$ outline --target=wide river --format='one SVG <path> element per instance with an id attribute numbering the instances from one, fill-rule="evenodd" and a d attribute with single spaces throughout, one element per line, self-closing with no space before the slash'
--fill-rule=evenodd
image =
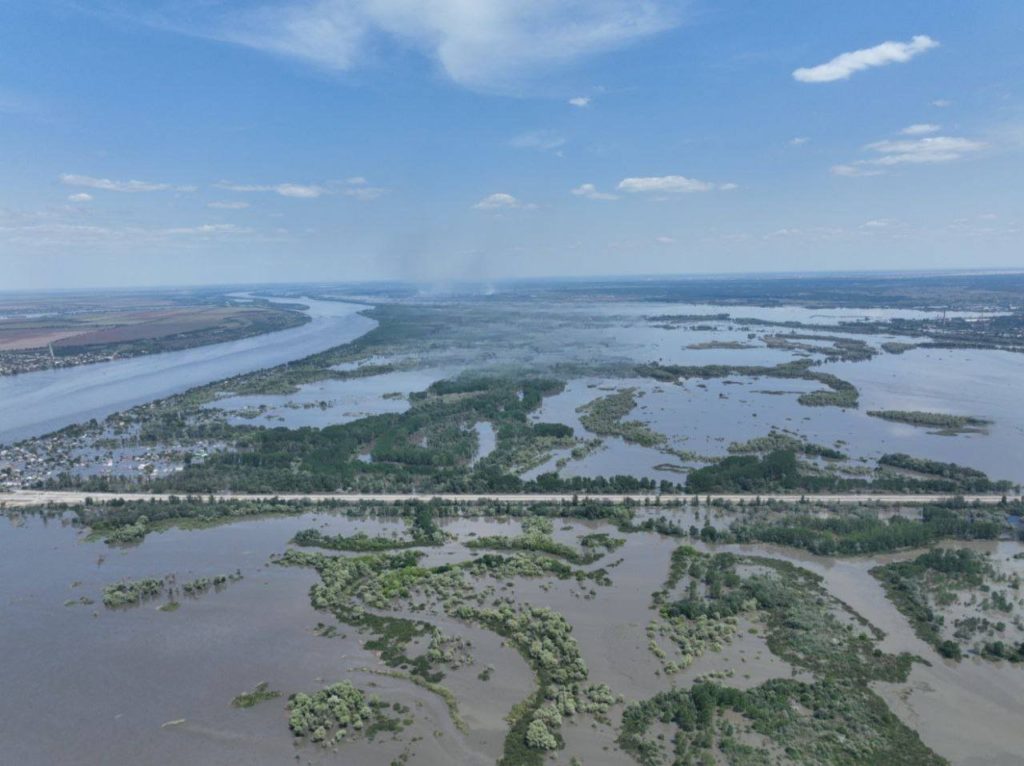
<path id="1" fill-rule="evenodd" d="M 369 307 L 351 303 L 303 299 L 312 321 L 302 326 L 234 341 L 180 351 L 0 378 L 0 445 L 39 435 L 94 418 L 98 419 L 139 404 L 172 395 L 209 382 L 298 359 L 356 339 L 376 326 L 376 322 L 357 313 Z"/>

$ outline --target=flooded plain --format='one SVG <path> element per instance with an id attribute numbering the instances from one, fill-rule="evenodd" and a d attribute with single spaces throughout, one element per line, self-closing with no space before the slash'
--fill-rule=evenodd
<path id="1" fill-rule="evenodd" d="M 899 452 L 976 468 L 995 478 L 1024 483 L 1024 409 L 1013 405 L 1014 388 L 1005 384 L 1024 375 L 1023 355 L 1000 351 L 917 349 L 894 355 L 881 350 L 883 342 L 913 343 L 915 339 L 896 335 L 814 331 L 815 340 L 802 345 L 826 349 L 834 340 L 863 341 L 876 353 L 864 361 L 827 362 L 827 354 L 773 345 L 764 340 L 794 331 L 786 326 L 745 325 L 743 320 L 856 326 L 858 322 L 934 316 L 933 312 L 885 309 L 851 310 L 744 306 L 723 307 L 699 304 L 618 303 L 557 305 L 525 321 L 525 310 L 498 304 L 483 314 L 495 325 L 481 328 L 486 344 L 443 342 L 393 358 L 374 357 L 372 363 L 394 362 L 411 368 L 365 378 L 308 385 L 290 396 L 251 396 L 222 399 L 211 405 L 229 410 L 230 422 L 274 426 L 326 426 L 369 414 L 404 411 L 408 394 L 464 371 L 487 370 L 493 363 L 494 333 L 507 333 L 509 360 L 523 359 L 539 370 L 569 362 L 579 365 L 627 364 L 773 366 L 807 358 L 826 362 L 814 369 L 831 373 L 856 385 L 861 395 L 858 409 L 802 406 L 796 398 L 823 387 L 815 381 L 739 375 L 668 383 L 626 376 L 570 377 L 565 392 L 547 398 L 532 420 L 569 424 L 582 440 L 599 438 L 581 425 L 576 409 L 599 397 L 624 388 L 635 388 L 642 397 L 628 419 L 641 421 L 668 439 L 663 448 L 647 447 L 604 436 L 602 446 L 574 459 L 569 450 L 556 451 L 521 475 L 527 479 L 552 470 L 569 477 L 624 474 L 680 482 L 692 463 L 666 451 L 717 458 L 727 454 L 728 446 L 779 430 L 825 446 L 837 445 L 857 463 L 871 463 L 885 453 Z M 871 410 L 920 410 L 977 417 L 993 421 L 983 432 L 943 435 L 931 429 L 886 421 L 867 415 Z"/>
<path id="2" fill-rule="evenodd" d="M 294 760 L 311 763 L 493 764 L 502 754 L 509 712 L 537 688 L 529 664 L 498 634 L 454 617 L 396 605 L 390 614 L 421 619 L 469 642 L 470 661 L 446 670 L 443 684 L 458 700 L 457 719 L 439 694 L 393 675 L 359 633 L 309 604 L 316 572 L 271 563 L 300 529 L 316 528 L 327 534 L 401 537 L 408 531 L 402 519 L 321 513 L 244 520 L 199 531 L 171 528 L 128 548 L 112 548 L 57 520 L 15 515 L 0 524 L 0 732 L 4 759 L 16 763 L 276 764 Z M 565 477 L 625 474 L 679 483 L 700 462 L 730 454 L 730 446 L 776 431 L 848 453 L 850 466 L 868 468 L 884 453 L 899 452 L 979 468 L 994 478 L 1024 482 L 1024 411 L 1013 399 L 1024 356 L 996 351 L 915 348 L 896 355 L 881 350 L 882 342 L 913 343 L 898 335 L 816 330 L 814 344 L 780 345 L 770 338 L 790 330 L 743 320 L 830 324 L 923 316 L 920 312 L 728 307 L 648 303 L 583 303 L 528 314 L 521 306 L 498 305 L 483 313 L 488 318 L 420 348 L 396 347 L 334 367 L 353 377 L 303 384 L 291 395 L 220 396 L 203 413 L 233 425 L 316 428 L 409 409 L 411 396 L 459 373 L 523 367 L 568 381 L 562 392 L 545 398 L 531 420 L 572 426 L 577 446 L 542 453 L 523 478 L 555 470 Z M 605 684 L 627 703 L 710 677 L 744 690 L 776 678 L 807 679 L 807 674 L 770 651 L 762 623 L 743 617 L 730 641 L 670 673 L 651 645 L 673 658 L 672 642 L 649 631 L 659 615 L 651 597 L 664 583 L 678 539 L 632 532 L 621 546 L 584 569 L 606 568 L 611 584 L 549 576 L 475 582 L 495 597 L 553 609 L 569 622 L 593 684 Z M 897 716 L 931 748 L 955 764 L 1024 764 L 1024 668 L 971 656 L 956 664 L 919 639 L 870 573 L 873 566 L 912 556 L 832 559 L 769 546 L 699 546 L 783 560 L 819 574 L 827 591 L 886 634 L 878 648 L 918 656 L 906 683 L 872 685 Z M 0 442 L 20 438 L 246 371 L 287 361 L 352 340 L 376 326 L 359 305 L 302 299 L 315 319 L 303 327 L 231 344 L 0 380 Z M 340 744 L 336 751 L 294 742 L 288 727 L 287 697 L 346 679 L 412 711 L 408 728 Z M 825 360 L 834 339 L 864 341 L 875 353 L 860 361 L 830 361 L 817 367 L 857 386 L 860 408 L 803 407 L 797 397 L 822 388 L 817 381 L 737 374 L 666 382 L 638 376 L 637 364 L 776 366 L 799 359 Z M 179 581 L 237 572 L 243 579 L 162 612 L 160 599 L 117 611 L 102 606 L 103 587 L 122 580 L 175 575 Z M 588 764 L 626 761 L 615 741 L 623 706 L 617 703 L 605 718 L 580 714 L 560 727 L 567 746 L 552 758 L 560 764 L 576 753 Z M 579 408 L 623 389 L 634 389 L 637 405 L 627 416 L 665 439 L 654 447 L 586 429 Z M 463 544 L 487 535 L 518 535 L 519 520 L 463 517 L 441 522 L 451 541 L 423 549 L 422 566 L 452 564 L 483 555 Z M 984 430 L 952 436 L 868 416 L 875 409 L 944 412 L 992 420 Z M 175 470 L 176 457 L 135 446 L 116 452 L 75 445 L 94 452 L 99 472 L 141 471 L 140 464 L 156 461 L 157 472 Z M 575 547 L 586 533 L 617 531 L 605 522 L 557 521 L 553 539 Z M 476 432 L 475 464 L 501 445 L 494 423 L 461 423 Z M 231 699 L 264 681 L 283 696 L 241 711 Z M 684 528 L 702 523 L 696 510 L 638 511 L 638 516 L 666 513 Z M 200 458 L 222 444 L 167 445 Z M 1005 556 L 1023 550 L 1018 543 L 994 543 Z M 381 374 L 359 375 L 365 365 L 393 365 Z M 419 637 L 409 651 L 426 652 L 428 641 Z"/>
<path id="3" fill-rule="evenodd" d="M 442 683 L 454 693 L 468 731 L 460 732 L 441 697 L 407 681 L 378 674 L 388 670 L 356 630 L 311 607 L 308 589 L 319 580 L 314 571 L 271 564 L 299 529 L 316 528 L 327 534 L 401 537 L 407 528 L 401 519 L 321 513 L 259 518 L 198 530 L 173 529 L 149 534 L 140 545 L 120 549 L 87 540 L 83 531 L 54 519 L 15 515 L 0 525 L 0 687 L 0 734 L 6 762 L 25 764 L 77 763 L 276 764 L 297 759 L 309 763 L 386 763 L 406 752 L 414 764 L 494 763 L 501 753 L 509 710 L 534 690 L 533 673 L 516 651 L 495 633 L 442 614 L 398 609 L 389 613 L 422 619 L 469 641 L 470 662 L 447 672 Z M 589 683 L 605 683 L 628 703 L 711 674 L 726 674 L 725 684 L 747 689 L 771 678 L 806 677 L 770 652 L 758 625 L 745 623 L 721 651 L 707 651 L 681 672 L 667 675 L 648 647 L 647 625 L 658 616 L 650 598 L 667 576 L 670 555 L 680 542 L 653 533 L 626 534 L 624 545 L 589 567 L 606 566 L 611 586 L 546 577 L 484 578 L 478 584 L 521 603 L 550 607 L 566 618 L 589 670 Z M 886 634 L 879 648 L 889 652 L 907 651 L 921 658 L 906 683 L 873 685 L 904 723 L 920 732 L 925 744 L 954 763 L 1004 764 L 1023 763 L 1024 668 L 970 657 L 957 665 L 918 639 L 868 571 L 877 564 L 912 555 L 834 560 L 767 545 L 711 547 L 697 543 L 699 549 L 782 559 L 823 576 L 826 589 Z M 344 679 L 412 710 L 413 724 L 401 732 L 339 744 L 336 753 L 310 744 L 295 745 L 287 726 L 286 696 L 311 691 Z M 237 570 L 244 579 L 196 598 L 183 598 L 177 611 L 160 611 L 161 599 L 126 609 L 106 609 L 101 602 L 102 587 L 122 579 L 176 575 L 179 581 Z M 613 707 L 608 723 L 581 714 L 561 728 L 568 747 L 557 755 L 561 764 L 572 752 L 590 763 L 627 761 L 613 741 L 621 705 Z M 453 540 L 440 547 L 425 548 L 424 566 L 456 563 L 480 555 L 462 544 L 483 535 L 518 535 L 520 521 L 484 517 L 450 519 L 441 523 Z M 554 539 L 573 545 L 584 534 L 617 531 L 606 523 L 556 520 Z M 231 707 L 234 696 L 264 681 L 284 695 L 246 710 Z M 695 509 L 659 510 L 685 526 L 698 520 Z M 1006 555 L 1024 549 L 1018 543 L 989 543 Z M 408 650 L 426 650 L 422 641 Z"/>
<path id="4" fill-rule="evenodd" d="M 569 424 L 585 449 L 559 448 L 540 455 L 519 474 L 526 480 L 551 471 L 566 477 L 627 475 L 682 483 L 691 468 L 729 453 L 730 445 L 761 437 L 774 430 L 846 453 L 853 471 L 868 471 L 884 453 L 900 453 L 977 468 L 995 479 L 1024 483 L 1024 409 L 1016 406 L 1013 382 L 1024 374 L 1024 355 L 1000 351 L 915 348 L 896 354 L 881 350 L 884 343 L 912 344 L 921 340 L 893 334 L 855 333 L 858 323 L 899 318 L 917 319 L 934 313 L 883 309 L 860 311 L 773 307 L 656 303 L 553 303 L 542 307 L 500 302 L 483 306 L 452 305 L 452 312 L 470 312 L 429 344 L 398 342 L 334 368 L 353 377 L 302 384 L 293 394 L 222 395 L 202 411 L 233 426 L 320 428 L 374 415 L 406 412 L 410 397 L 442 379 L 496 370 L 525 369 L 567 380 L 564 392 L 546 398 L 532 420 Z M 302 299 L 315 319 L 305 327 L 218 346 L 0 380 L 0 442 L 42 432 L 232 374 L 292 359 L 352 340 L 376 325 L 360 313 L 362 305 Z M 822 363 L 813 370 L 834 374 L 859 389 L 859 408 L 801 406 L 797 397 L 823 388 L 818 381 L 740 374 L 665 382 L 636 376 L 636 365 L 715 365 L 769 367 L 802 360 Z M 581 424 L 578 408 L 624 387 L 637 390 L 638 405 L 627 419 L 641 422 L 666 440 L 659 446 L 643 446 L 616 436 L 594 434 Z M 987 427 L 954 435 L 870 416 L 872 410 L 917 410 L 991 420 Z M 861 361 L 828 361 L 834 341 L 862 343 L 869 353 Z M 481 458 L 491 450 L 496 438 L 486 424 L 465 425 L 476 428 Z M 803 322 L 829 330 L 803 330 L 760 322 Z M 363 375 L 359 368 L 389 367 L 378 374 Z M 104 465 L 83 473 L 109 473 Z M 796 343 L 785 339 L 790 332 L 798 332 Z"/>

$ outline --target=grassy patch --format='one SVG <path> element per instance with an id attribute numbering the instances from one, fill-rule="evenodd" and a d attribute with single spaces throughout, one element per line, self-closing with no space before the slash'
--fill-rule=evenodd
<path id="1" fill-rule="evenodd" d="M 261 682 L 251 691 L 240 694 L 232 700 L 232 706 L 238 708 L 250 708 L 260 703 L 279 697 L 281 694 L 279 691 L 271 690 L 268 682 Z"/>

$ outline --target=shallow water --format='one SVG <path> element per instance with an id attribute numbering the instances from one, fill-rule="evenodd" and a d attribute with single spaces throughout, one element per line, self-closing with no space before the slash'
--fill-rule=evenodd
<path id="1" fill-rule="evenodd" d="M 886 597 L 881 585 L 868 571 L 876 565 L 915 557 L 923 551 L 907 551 L 892 555 L 838 560 L 781 547 L 780 546 L 719 546 L 714 550 L 727 550 L 749 555 L 764 555 L 789 561 L 821 575 L 828 590 L 886 633 L 879 647 L 888 652 L 908 652 L 924 659 L 926 663 L 915 663 L 905 684 L 876 683 L 872 685 L 906 725 L 918 731 L 926 745 L 956 764 L 1024 764 L 1024 732 L 1019 725 L 1024 716 L 1024 666 L 969 657 L 958 663 L 941 657 L 931 646 L 915 636 L 907 620 Z M 979 542 L 950 544 L 1008 555 L 1024 549 L 1020 543 Z"/>
<path id="2" fill-rule="evenodd" d="M 348 678 L 359 668 L 379 666 L 375 654 L 361 648 L 361 639 L 344 625 L 338 630 L 348 638 L 323 638 L 312 632 L 317 622 L 334 623 L 330 615 L 316 612 L 309 603 L 308 588 L 319 579 L 312 570 L 267 565 L 271 555 L 283 551 L 296 530 L 324 523 L 329 532 L 384 534 L 405 530 L 400 519 L 364 520 L 308 513 L 297 517 L 264 518 L 198 531 L 171 530 L 150 536 L 139 546 L 120 550 L 85 541 L 76 529 L 31 517 L 16 526 L 5 519 L 0 527 L 0 686 L 0 734 L 5 762 L 24 764 L 78 763 L 279 764 L 301 755 L 302 761 L 337 762 L 337 756 L 310 746 L 296 749 L 287 728 L 286 695 Z M 424 736 L 416 751 L 425 763 L 493 763 L 504 737 L 503 711 L 466 717 L 479 725 L 475 735 L 465 739 L 455 728 L 441 699 L 407 682 L 359 673 L 352 680 L 369 691 L 413 707 L 417 722 L 403 737 Z M 245 579 L 197 598 L 184 598 L 177 612 L 159 612 L 160 599 L 126 610 L 107 610 L 100 601 L 103 586 L 121 579 L 177 574 L 179 581 L 229 572 L 239 568 Z M 403 747 L 386 743 L 345 743 L 343 751 L 356 762 L 389 762 Z M 285 695 L 245 711 L 231 708 L 230 700 L 264 680 Z M 498 667 L 493 683 L 505 681 L 514 696 L 522 691 L 523 661 L 511 653 L 512 674 Z M 65 601 L 85 595 L 97 604 L 64 606 Z M 498 698 L 509 707 L 518 699 Z"/>
<path id="3" fill-rule="evenodd" d="M 473 460 L 474 463 L 486 457 L 494 451 L 497 443 L 497 434 L 492 423 L 485 421 L 480 421 L 473 426 L 477 434 L 478 444 L 478 448 Z"/>
<path id="4" fill-rule="evenodd" d="M 448 673 L 443 683 L 456 693 L 471 734 L 460 734 L 439 698 L 407 682 L 364 673 L 358 669 L 382 667 L 353 630 L 341 624 L 334 639 L 315 635 L 314 625 L 335 622 L 309 605 L 308 588 L 318 580 L 314 572 L 266 564 L 300 528 L 317 527 L 332 534 L 402 535 L 405 521 L 384 517 L 353 518 L 325 512 L 253 519 L 203 530 L 154 532 L 138 547 L 118 549 L 85 540 L 78 529 L 33 517 L 4 520 L 0 528 L 0 684 L 0 735 L 5 761 L 27 765 L 60 763 L 276 764 L 295 759 L 313 763 L 388 763 L 416 736 L 414 764 L 493 763 L 500 753 L 508 710 L 532 691 L 534 678 L 520 656 L 492 633 L 445 617 L 428 616 L 450 634 L 470 638 L 474 663 Z M 958 665 L 942 659 L 916 637 L 867 571 L 876 564 L 913 555 L 834 560 L 774 546 L 718 546 L 719 550 L 784 559 L 822 575 L 828 590 L 887 633 L 883 650 L 914 652 L 932 665 L 916 664 L 907 684 L 876 684 L 876 689 L 929 746 L 955 763 L 1017 764 L 1024 749 L 1024 731 L 1016 723 L 1024 713 L 1024 668 L 969 659 Z M 509 591 L 504 581 L 482 580 L 519 601 L 555 609 L 569 621 L 594 683 L 605 683 L 628 699 L 643 698 L 711 671 L 734 669 L 729 684 L 744 687 L 791 674 L 791 668 L 767 651 L 762 635 L 742 630 L 721 653 L 706 653 L 680 674 L 665 676 L 647 647 L 646 626 L 655 615 L 649 599 L 667 575 L 670 554 L 679 541 L 651 534 L 631 534 L 623 546 L 592 566 L 607 566 L 614 585 L 606 587 L 571 580 L 515 578 Z M 263 681 L 286 694 L 313 690 L 346 677 L 387 699 L 411 706 L 416 722 L 395 741 L 345 743 L 334 753 L 291 743 L 283 697 L 247 710 L 232 709 L 231 698 Z M 245 579 L 195 599 L 184 599 L 178 612 L 158 612 L 159 600 L 126 611 L 63 603 L 85 594 L 99 601 L 102 587 L 121 578 L 177 574 L 180 580 L 229 572 L 239 568 Z M 582 716 L 562 728 L 572 751 L 598 763 L 615 752 L 613 731 Z M 517 534 L 522 526 L 515 519 L 444 519 L 443 527 L 463 541 L 486 534 Z M 556 539 L 575 544 L 581 534 L 616 530 L 603 522 L 555 521 Z M 476 555 L 455 542 L 425 550 L 427 566 L 453 562 Z M 648 509 L 640 515 L 666 513 L 685 526 L 698 521 L 695 508 Z M 1007 555 L 1022 548 L 1016 543 L 982 543 Z M 489 683 L 476 677 L 487 664 L 495 668 Z"/>
<path id="5" fill-rule="evenodd" d="M 1024 355 L 1007 352 L 976 350 L 957 351 L 921 349 L 899 355 L 879 354 L 869 361 L 830 363 L 817 368 L 852 382 L 860 392 L 860 408 L 806 407 L 797 403 L 798 394 L 821 389 L 814 381 L 740 377 L 707 380 L 689 379 L 676 384 L 640 379 L 573 379 L 562 393 L 546 400 L 534 419 L 563 422 L 574 427 L 579 435 L 592 437 L 579 422 L 575 408 L 619 388 L 632 387 L 644 393 L 627 419 L 645 421 L 654 431 L 666 435 L 672 448 L 701 455 L 725 456 L 729 444 L 763 436 L 773 429 L 796 433 L 812 443 L 838 447 L 853 458 L 874 461 L 885 453 L 902 452 L 944 462 L 952 462 L 986 471 L 992 478 L 1024 483 L 1024 408 L 1018 407 L 1015 381 L 1024 376 Z M 606 438 L 606 448 L 564 466 L 562 475 L 607 476 L 618 473 L 682 482 L 686 475 L 657 469 L 658 464 L 686 464 L 657 450 L 624 443 L 620 438 Z M 947 436 L 922 428 L 869 417 L 868 410 L 904 409 L 976 416 L 993 420 L 986 432 Z M 557 468 L 558 461 L 569 456 L 565 451 L 525 475 L 526 479 Z M 725 354 L 749 353 L 740 351 L 718 351 Z"/>
<path id="6" fill-rule="evenodd" d="M 227 419 L 231 424 L 294 428 L 305 427 L 322 427 L 350 422 L 354 420 L 373 415 L 404 412 L 410 407 L 408 397 L 410 393 L 423 391 L 435 381 L 449 377 L 454 371 L 447 369 L 430 368 L 391 372 L 369 377 L 358 377 L 347 380 L 328 380 L 301 386 L 296 393 L 283 395 L 260 395 L 223 397 L 208 406 L 233 411 Z M 236 414 L 247 409 L 250 413 Z"/>

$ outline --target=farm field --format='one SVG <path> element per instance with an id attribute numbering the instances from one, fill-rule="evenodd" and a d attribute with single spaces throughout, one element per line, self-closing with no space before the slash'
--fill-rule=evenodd
<path id="1" fill-rule="evenodd" d="M 101 296 L 97 299 L 73 297 L 36 301 L 0 298 L 0 374 L 15 374 L 53 368 L 74 366 L 112 359 L 178 350 L 243 338 L 300 325 L 309 320 L 306 316 L 290 307 L 281 307 L 265 302 L 239 302 L 226 296 L 213 295 L 191 296 L 146 296 L 133 297 Z"/>

